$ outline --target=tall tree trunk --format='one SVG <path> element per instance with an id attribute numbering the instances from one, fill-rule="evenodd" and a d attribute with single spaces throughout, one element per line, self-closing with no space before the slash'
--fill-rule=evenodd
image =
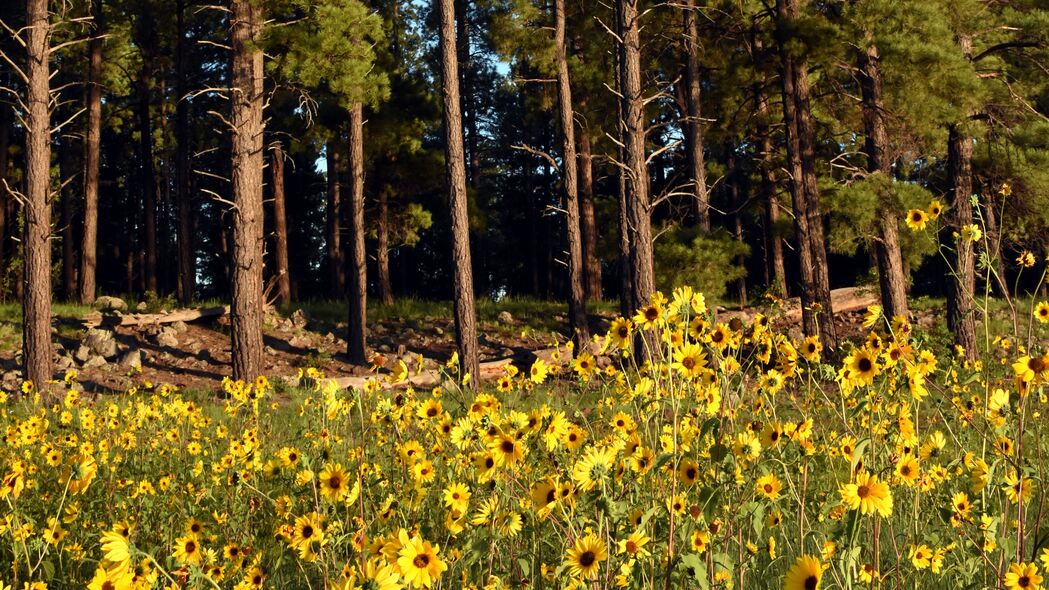
<path id="1" fill-rule="evenodd" d="M 153 57 L 143 48 L 141 68 L 138 83 L 139 101 L 137 107 L 138 123 L 140 135 L 140 164 L 141 186 L 143 196 L 144 220 L 145 289 L 156 294 L 158 289 L 157 274 L 157 236 L 156 231 L 157 209 L 157 186 L 153 161 L 152 125 L 150 116 L 151 88 L 153 77 Z M 144 36 L 148 41 L 153 36 L 145 32 Z M 151 28 L 152 24 L 147 22 L 145 26 Z"/>
<path id="2" fill-rule="evenodd" d="M 348 142 L 349 152 L 350 187 L 349 213 L 352 232 L 351 237 L 348 280 L 349 286 L 349 317 L 347 339 L 347 352 L 350 362 L 362 365 L 367 363 L 366 350 L 367 329 L 366 325 L 367 293 L 364 210 L 364 187 L 365 175 L 364 164 L 363 107 L 361 103 L 354 103 L 350 109 Z"/>
<path id="3" fill-rule="evenodd" d="M 377 244 L 377 264 L 379 295 L 382 303 L 387 306 L 392 305 L 394 301 L 389 264 L 389 207 L 388 203 L 389 197 L 387 188 L 383 187 L 379 189 L 378 199 Z"/>
<path id="4" fill-rule="evenodd" d="M 742 209 L 746 200 L 740 189 L 741 173 L 735 147 L 731 142 L 725 141 L 727 171 L 726 176 L 726 184 L 729 200 L 734 209 L 733 218 L 733 238 L 741 245 L 745 244 L 743 232 Z M 737 293 L 741 307 L 747 305 L 747 296 L 746 275 L 745 273 L 736 281 Z M 745 263 L 746 257 L 742 254 L 737 257 L 735 262 L 742 267 Z"/>
<path id="5" fill-rule="evenodd" d="M 480 183 L 480 160 L 477 152 L 478 148 L 476 108 L 473 91 L 473 69 L 470 30 L 469 0 L 455 0 L 457 43 L 456 48 L 459 68 L 460 94 L 461 105 L 465 127 L 466 155 L 468 163 L 468 180 L 470 187 L 476 189 Z"/>
<path id="6" fill-rule="evenodd" d="M 453 249 L 452 262 L 454 268 L 453 293 L 455 312 L 456 337 L 462 370 L 476 380 L 479 376 L 479 355 L 476 325 L 469 229 L 468 202 L 466 187 L 466 176 L 459 89 L 459 78 L 455 38 L 456 26 L 453 0 L 439 0 L 440 22 L 440 41 L 442 60 L 442 80 L 446 161 L 446 175 L 450 198 Z"/>
<path id="7" fill-rule="evenodd" d="M 69 302 L 77 297 L 76 268 L 76 258 L 74 240 L 74 177 L 77 175 L 71 136 L 65 136 L 60 139 L 58 146 L 59 175 L 61 188 L 58 192 L 61 210 L 61 235 L 62 251 L 61 272 L 62 294 Z"/>
<path id="8" fill-rule="evenodd" d="M 706 183 L 704 153 L 704 141 L 701 114 L 701 87 L 699 55 L 699 35 L 695 0 L 688 0 L 684 12 L 686 63 L 686 99 L 688 118 L 686 129 L 688 136 L 688 164 L 693 196 L 692 211 L 698 226 L 705 232 L 710 232 L 709 192 Z"/>
<path id="9" fill-rule="evenodd" d="M 92 0 L 92 15 L 94 19 L 94 26 L 88 48 L 88 78 L 85 92 L 86 122 L 84 154 L 84 203 L 79 282 L 79 299 L 81 304 L 89 305 L 94 303 L 96 295 L 96 283 L 99 175 L 100 171 L 102 68 L 102 0 Z"/>
<path id="10" fill-rule="evenodd" d="M 816 173 L 815 150 L 815 136 L 809 103 L 809 85 L 805 62 L 793 54 L 788 44 L 781 44 L 780 49 L 782 70 L 781 76 L 789 169 L 791 178 L 791 191 L 802 278 L 803 329 L 808 336 L 818 334 L 824 348 L 833 349 L 836 341 L 831 302 L 825 244 Z M 791 30 L 800 18 L 800 0 L 777 0 L 777 25 L 782 31 L 782 38 L 787 39 Z"/>
<path id="11" fill-rule="evenodd" d="M 588 128 L 583 128 L 580 133 L 579 144 L 580 148 L 579 161 L 580 166 L 579 173 L 580 212 L 582 239 L 582 245 L 585 267 L 585 293 L 588 300 L 599 301 L 603 300 L 602 286 L 602 272 L 601 261 L 597 254 L 597 234 L 594 189 L 592 143 Z"/>
<path id="12" fill-rule="evenodd" d="M 265 18 L 253 0 L 231 0 L 232 50 L 232 121 L 233 129 L 232 150 L 233 231 L 231 332 L 233 375 L 235 379 L 252 380 L 263 374 L 262 358 L 263 346 L 262 324 L 263 300 L 263 281 L 264 219 L 262 190 L 264 161 L 263 146 L 264 123 L 263 114 L 263 53 L 258 44 Z"/>
<path id="13" fill-rule="evenodd" d="M 0 278 L 4 275 L 7 269 L 6 251 L 8 228 L 8 217 L 7 213 L 10 197 L 8 193 L 9 171 L 10 128 L 12 121 L 12 111 L 8 104 L 0 102 Z M 0 285 L 0 301 L 6 301 L 8 292 Z"/>
<path id="14" fill-rule="evenodd" d="M 756 124 L 757 142 L 760 152 L 760 161 L 759 166 L 761 199 L 765 206 L 766 251 L 771 279 L 770 287 L 780 296 L 784 297 L 788 296 L 782 238 L 778 233 L 779 210 L 780 206 L 776 183 L 775 172 L 776 166 L 773 156 L 774 147 L 769 126 L 770 111 L 766 94 L 763 85 L 759 83 L 755 89 L 756 110 L 758 115 Z"/>
<path id="15" fill-rule="evenodd" d="M 953 332 L 955 344 L 964 348 L 966 357 L 972 361 L 977 355 L 974 315 L 972 305 L 975 289 L 974 242 L 958 238 L 947 250 L 953 273 L 947 282 L 947 321 L 949 329 Z M 943 234 L 945 240 L 951 240 L 953 235 L 961 234 L 962 228 L 973 223 L 973 213 L 970 197 L 972 193 L 972 172 L 973 138 L 967 135 L 956 124 L 950 126 L 948 141 L 948 174 L 950 203 L 946 228 Z"/>
<path id="16" fill-rule="evenodd" d="M 555 0 L 555 47 L 558 70 L 559 113 L 562 130 L 563 157 L 562 162 L 563 173 L 562 180 L 563 195 L 565 200 L 567 237 L 569 258 L 569 272 L 568 299 L 570 330 L 580 351 L 586 350 L 590 340 L 587 318 L 584 284 L 584 267 L 578 194 L 577 162 L 575 144 L 574 118 L 565 37 L 566 21 L 564 0 Z"/>
<path id="17" fill-rule="evenodd" d="M 878 208 L 878 235 L 875 246 L 875 250 L 878 266 L 882 305 L 885 317 L 908 316 L 907 293 L 907 282 L 898 235 L 898 215 L 893 205 L 892 194 L 882 194 Z M 878 49 L 872 42 L 858 55 L 864 123 L 866 137 L 865 148 L 868 161 L 868 172 L 884 174 L 888 178 L 892 177 L 891 159 L 888 153 L 889 144 L 882 97 L 882 76 L 880 70 Z"/>
<path id="18" fill-rule="evenodd" d="M 641 86 L 640 43 L 637 0 L 618 0 L 621 37 L 620 84 L 620 93 L 623 104 L 626 178 L 626 194 L 627 232 L 631 281 L 630 306 L 635 309 L 646 303 L 655 289 L 652 240 L 650 216 L 649 180 L 645 144 L 646 124 Z"/>
<path id="19" fill-rule="evenodd" d="M 270 146 L 272 158 L 271 169 L 273 185 L 274 241 L 279 304 L 284 305 L 291 303 L 291 282 L 289 272 L 288 249 L 288 235 L 286 213 L 285 194 L 284 161 L 285 155 L 280 141 L 273 141 Z"/>
<path id="20" fill-rule="evenodd" d="M 24 257 L 23 319 L 23 350 L 24 376 L 40 388 L 46 388 L 53 372 L 51 335 L 51 222 L 50 177 L 51 148 L 50 129 L 49 47 L 50 25 L 47 0 L 26 0 L 26 16 L 28 25 L 26 75 L 27 75 L 25 125 L 26 140 L 25 157 L 25 201 L 22 207 L 25 213 L 23 237 Z"/>
<path id="21" fill-rule="evenodd" d="M 341 244 L 342 214 L 340 175 L 340 163 L 338 143 L 338 132 L 334 137 L 328 140 L 326 149 L 327 167 L 327 253 L 329 269 L 329 280 L 330 296 L 338 298 L 346 297 L 346 289 L 345 285 L 346 275 L 345 261 Z"/>
<path id="22" fill-rule="evenodd" d="M 193 210 L 191 186 L 189 109 L 189 101 L 185 99 L 187 91 L 187 44 L 184 20 L 185 0 L 177 0 L 177 26 L 178 38 L 177 43 L 176 124 L 176 198 L 178 207 L 178 294 L 180 302 L 184 305 L 189 305 L 193 298 L 196 284 L 195 258 L 193 240 Z"/>

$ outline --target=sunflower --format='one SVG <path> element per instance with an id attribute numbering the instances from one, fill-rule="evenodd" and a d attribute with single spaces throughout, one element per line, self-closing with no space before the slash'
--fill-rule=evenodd
<path id="1" fill-rule="evenodd" d="M 518 464 L 524 456 L 524 445 L 518 442 L 511 436 L 503 434 L 499 434 L 491 439 L 488 445 L 488 449 L 496 462 L 497 466 L 504 466 L 512 467 Z"/>
<path id="2" fill-rule="evenodd" d="M 920 231 L 925 230 L 928 219 L 928 215 L 925 211 L 918 209 L 912 209 L 907 212 L 906 223 L 909 228 L 915 231 Z"/>
<path id="3" fill-rule="evenodd" d="M 394 566 L 386 563 L 382 560 L 375 558 L 369 560 L 365 563 L 361 572 L 361 579 L 363 583 L 363 588 L 371 588 L 375 590 L 401 590 L 400 577 L 397 573 Z M 356 588 L 357 586 L 350 585 L 351 588 Z"/>
<path id="4" fill-rule="evenodd" d="M 407 532 L 402 530 L 399 535 L 401 547 L 398 552 L 397 565 L 404 580 L 412 587 L 421 587 L 428 588 L 436 582 L 448 567 L 439 557 L 439 545 L 433 545 L 416 535 L 409 538 Z"/>
<path id="5" fill-rule="evenodd" d="M 877 355 L 865 347 L 857 349 L 847 360 L 847 365 L 850 371 L 850 377 L 855 385 L 869 385 L 873 382 L 873 378 L 879 373 L 880 368 L 877 362 Z"/>
<path id="6" fill-rule="evenodd" d="M 596 362 L 593 356 L 589 353 L 584 351 L 575 357 L 572 363 L 573 370 L 584 380 L 588 380 L 596 368 Z"/>
<path id="7" fill-rule="evenodd" d="M 731 338 L 731 333 L 728 326 L 722 323 L 717 323 L 714 328 L 710 333 L 707 339 L 710 344 L 715 348 L 719 350 L 723 350 L 730 344 Z"/>
<path id="8" fill-rule="evenodd" d="M 550 371 L 549 366 L 541 359 L 536 359 L 530 369 L 529 377 L 532 382 L 536 384 L 542 384 L 545 380 Z"/>
<path id="9" fill-rule="evenodd" d="M 663 307 L 661 299 L 653 296 L 652 301 L 648 304 L 637 310 L 633 318 L 637 325 L 646 330 L 650 330 L 657 326 L 663 315 Z"/>
<path id="10" fill-rule="evenodd" d="M 323 540 L 323 530 L 319 515 L 313 513 L 311 514 L 298 517 L 295 521 L 292 536 L 290 542 L 292 546 L 297 548 L 306 545 Z"/>
<path id="11" fill-rule="evenodd" d="M 864 516 L 876 511 L 881 515 L 886 517 L 891 515 L 893 503 L 891 492 L 887 484 L 878 480 L 878 476 L 862 471 L 856 475 L 856 482 L 843 485 L 839 490 L 844 503 L 852 510 L 859 509 Z"/>
<path id="12" fill-rule="evenodd" d="M 822 350 L 822 345 L 816 336 L 809 336 L 803 340 L 799 347 L 802 357 L 809 362 L 818 362 L 820 358 L 820 354 Z"/>
<path id="13" fill-rule="evenodd" d="M 802 555 L 795 562 L 787 573 L 784 584 L 784 590 L 818 590 L 823 572 L 823 568 L 818 557 L 807 555 Z"/>
<path id="14" fill-rule="evenodd" d="M 349 493 L 350 489 L 348 485 L 349 477 L 347 473 L 339 463 L 328 463 L 320 474 L 319 481 L 322 495 L 333 503 L 337 503 L 346 498 Z"/>
<path id="15" fill-rule="evenodd" d="M 642 530 L 638 529 L 626 538 L 618 542 L 618 552 L 627 554 L 631 559 L 650 556 L 650 552 L 644 546 L 651 541 L 650 537 L 646 536 Z"/>
<path id="16" fill-rule="evenodd" d="M 933 200 L 929 205 L 927 209 L 928 214 L 930 218 L 935 220 L 941 215 L 943 211 L 943 207 L 942 203 L 938 200 Z"/>
<path id="17" fill-rule="evenodd" d="M 1040 588 L 1044 577 L 1039 574 L 1037 565 L 1033 563 L 1015 563 L 1010 565 L 1008 572 L 1005 574 L 1003 582 L 1005 587 L 1009 590 L 1023 590 Z"/>
<path id="18" fill-rule="evenodd" d="M 111 570 L 107 570 L 100 565 L 96 569 L 94 577 L 89 582 L 87 586 L 88 590 L 115 590 L 130 589 L 132 586 L 134 575 L 132 571 Z M 27 588 L 32 587 L 27 584 Z"/>
<path id="19" fill-rule="evenodd" d="M 685 459 L 681 461 L 678 470 L 678 474 L 681 481 L 686 485 L 692 485 L 697 481 L 699 474 L 699 467 L 697 463 L 690 459 Z"/>
<path id="20" fill-rule="evenodd" d="M 676 369 L 684 378 L 694 378 L 701 374 L 707 365 L 706 356 L 700 345 L 693 343 L 688 343 L 675 350 L 673 354 L 674 361 L 672 368 Z"/>
<path id="21" fill-rule="evenodd" d="M 620 317 L 613 321 L 606 336 L 606 349 L 608 344 L 612 344 L 621 349 L 627 349 L 631 346 L 632 322 L 628 319 Z"/>
<path id="22" fill-rule="evenodd" d="M 1037 304 L 1034 311 L 1034 316 L 1040 323 L 1044 324 L 1049 323 L 1049 302 L 1043 301 Z"/>
<path id="23" fill-rule="evenodd" d="M 607 549 L 604 541 L 593 532 L 584 537 L 577 539 L 574 545 L 567 553 L 565 561 L 571 575 L 574 579 L 590 580 L 597 579 L 601 562 L 607 559 Z"/>
<path id="24" fill-rule="evenodd" d="M 558 497 L 558 490 L 556 481 L 549 479 L 544 479 L 533 484 L 530 488 L 530 496 L 533 507 L 541 518 L 549 514 Z"/>
<path id="25" fill-rule="evenodd" d="M 176 539 L 174 546 L 174 550 L 172 555 L 179 564 L 186 565 L 200 565 L 202 561 L 202 552 L 199 541 L 194 535 L 186 535 Z"/>
<path id="26" fill-rule="evenodd" d="M 920 474 L 920 467 L 917 459 L 912 456 L 908 456 L 900 460 L 896 466 L 896 473 L 900 480 L 909 485 L 913 485 Z"/>
<path id="27" fill-rule="evenodd" d="M 776 500 L 779 496 L 782 488 L 782 484 L 774 474 L 768 474 L 760 478 L 759 478 L 755 486 L 756 492 L 765 497 L 771 500 Z"/>
<path id="28" fill-rule="evenodd" d="M 126 535 L 127 527 L 121 526 L 117 526 L 114 530 L 103 533 L 101 537 L 101 544 L 104 560 L 114 565 L 112 569 L 125 570 L 129 568 L 131 558 L 129 542 Z"/>
<path id="29" fill-rule="evenodd" d="M 444 489 L 443 498 L 445 506 L 452 510 L 456 510 L 460 512 L 466 512 L 471 495 L 469 488 L 464 483 L 453 483 Z"/>

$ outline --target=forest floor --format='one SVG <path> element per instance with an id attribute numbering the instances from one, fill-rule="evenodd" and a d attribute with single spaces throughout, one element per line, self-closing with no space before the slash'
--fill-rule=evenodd
<path id="1" fill-rule="evenodd" d="M 187 390 L 216 390 L 224 376 L 230 375 L 229 315 L 218 315 L 194 320 L 117 326 L 114 321 L 92 328 L 90 309 L 81 306 L 57 304 L 54 334 L 58 372 L 75 368 L 86 390 L 120 391 L 144 381 L 171 384 Z M 266 374 L 279 386 L 296 381 L 300 369 L 313 367 L 332 377 L 365 377 L 373 368 L 350 365 L 345 356 L 346 304 L 336 301 L 303 302 L 287 309 L 266 311 L 264 326 Z M 394 366 L 399 358 L 415 368 L 421 354 L 424 369 L 434 370 L 451 356 L 456 347 L 450 303 L 403 299 L 392 305 L 373 305 L 369 312 L 369 348 L 386 358 L 386 367 Z M 569 330 L 564 303 L 526 299 L 509 299 L 501 302 L 479 301 L 479 330 L 482 362 L 510 358 L 520 366 L 528 366 L 539 352 L 565 343 Z M 0 385 L 8 391 L 16 387 L 20 379 L 21 311 L 17 304 L 0 304 Z M 877 298 L 869 288 L 835 291 L 835 306 L 848 308 L 835 316 L 839 337 L 854 340 L 863 338 L 863 309 Z M 744 309 L 717 307 L 719 322 L 741 315 L 747 320 L 759 312 L 781 315 L 779 325 L 797 331 L 797 303 L 785 302 L 776 313 L 765 300 Z M 943 319 L 943 301 L 922 299 L 914 304 L 917 325 L 934 332 Z M 617 314 L 615 301 L 590 305 L 590 327 L 593 334 L 603 334 Z M 106 315 L 109 320 L 131 317 L 162 318 L 179 310 L 160 308 L 152 316 Z"/>

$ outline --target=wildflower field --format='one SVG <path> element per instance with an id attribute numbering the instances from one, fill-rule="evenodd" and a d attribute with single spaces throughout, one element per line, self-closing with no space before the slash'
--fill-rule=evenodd
<path id="1" fill-rule="evenodd" d="M 1042 318 L 1035 312 L 1025 341 L 994 337 L 981 364 L 938 349 L 905 321 L 868 311 L 866 340 L 826 356 L 815 339 L 795 340 L 773 329 L 773 316 L 718 324 L 700 294 L 683 287 L 668 299 L 659 294 L 633 318 L 615 320 L 597 357 L 565 348 L 551 361 L 507 370 L 496 383 L 471 384 L 450 359 L 442 386 L 425 392 L 402 386 L 410 366 L 377 371 L 364 390 L 340 390 L 316 371 L 307 371 L 307 387 L 278 392 L 263 376 L 253 383 L 231 382 L 215 397 L 186 396 L 169 386 L 147 383 L 116 396 L 87 397 L 71 372 L 52 401 L 27 386 L 4 400 L 0 540 L 2 588 L 369 588 L 788 588 L 1039 588 L 1048 562 L 1043 436 L 1049 356 L 1034 346 Z M 630 354 L 639 334 L 646 354 Z"/>

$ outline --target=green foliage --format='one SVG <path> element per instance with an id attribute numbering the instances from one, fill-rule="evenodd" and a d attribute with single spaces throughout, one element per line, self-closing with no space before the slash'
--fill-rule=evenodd
<path id="1" fill-rule="evenodd" d="M 301 14 L 290 24 L 280 27 L 271 27 L 268 31 L 268 42 L 283 50 L 278 58 L 271 63 L 270 70 L 307 87 L 323 87 L 339 98 L 345 106 L 357 102 L 374 105 L 386 99 L 389 94 L 387 74 L 374 69 L 375 53 L 374 45 L 383 41 L 382 20 L 365 5 L 357 0 L 326 0 L 322 2 L 295 0 L 295 7 Z"/>
<path id="2" fill-rule="evenodd" d="M 927 209 L 930 202 L 936 198 L 928 189 L 916 183 L 892 179 L 882 173 L 876 173 L 849 184 L 824 187 L 822 203 L 832 216 L 828 238 L 831 251 L 847 255 L 855 255 L 860 248 L 872 249 L 874 237 L 878 234 L 879 208 L 887 198 L 890 203 L 887 211 L 898 219 L 898 236 L 904 260 L 910 268 L 917 268 L 925 257 L 936 252 L 936 244 L 926 233 L 910 231 L 903 222 L 908 209 Z"/>
<path id="3" fill-rule="evenodd" d="M 721 230 L 705 236 L 693 228 L 677 225 L 666 231 L 656 242 L 654 247 L 655 269 L 657 288 L 667 293 L 675 285 L 690 284 L 714 300 L 724 297 L 729 283 L 746 275 L 746 269 L 736 264 L 736 258 L 749 254 L 749 246 L 737 241 Z"/>

